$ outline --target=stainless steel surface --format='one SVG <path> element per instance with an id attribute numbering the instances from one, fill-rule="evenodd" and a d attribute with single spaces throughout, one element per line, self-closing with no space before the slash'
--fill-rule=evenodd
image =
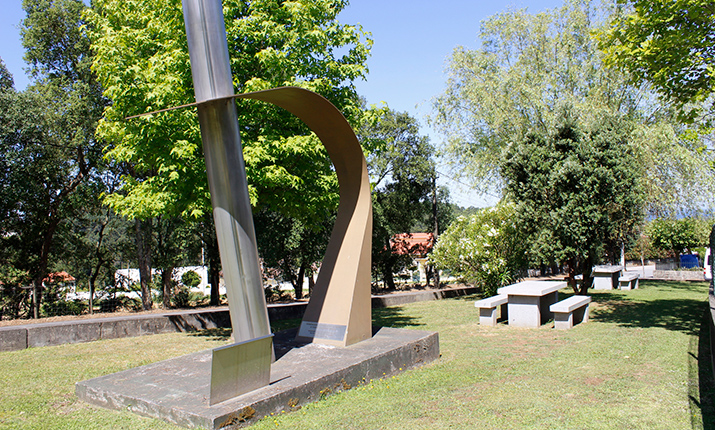
<path id="1" fill-rule="evenodd" d="M 233 95 L 233 88 L 221 0 L 182 0 L 196 98 L 197 102 L 205 102 L 197 106 L 220 253 L 235 340 L 244 341 L 270 334 L 270 327 L 261 276 L 239 132 L 235 104 L 232 99 L 212 100 Z"/>
<path id="2" fill-rule="evenodd" d="M 270 381 L 270 377 L 272 342 L 273 334 L 255 339 L 214 349 L 212 355 L 210 394 L 209 405 L 213 405 L 268 385 Z"/>

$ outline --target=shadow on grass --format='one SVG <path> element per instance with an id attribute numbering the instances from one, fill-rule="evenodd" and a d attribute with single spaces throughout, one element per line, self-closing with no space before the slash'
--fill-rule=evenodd
<path id="1" fill-rule="evenodd" d="M 658 327 L 676 331 L 680 331 L 690 335 L 698 335 L 700 314 L 703 308 L 703 301 L 694 299 L 657 299 L 649 301 L 636 301 L 621 295 L 610 293 L 592 294 L 592 302 L 600 304 L 600 309 L 592 314 L 592 320 L 597 321 L 618 324 L 625 327 L 636 327 L 643 328 Z"/>
<path id="2" fill-rule="evenodd" d="M 702 428 L 705 430 L 715 430 L 715 379 L 713 378 L 712 353 L 710 342 L 710 330 L 709 311 L 705 311 L 700 321 L 700 326 L 699 335 L 691 345 L 689 365 L 689 400 L 691 411 L 692 428 L 700 428 L 697 418 L 697 412 L 699 411 L 702 418 Z M 697 341 L 697 347 L 694 345 Z"/>
<path id="3" fill-rule="evenodd" d="M 671 290 L 674 292 L 702 292 L 704 288 L 707 289 L 706 283 L 699 281 L 676 281 L 654 280 L 642 280 L 640 283 L 640 288 L 656 288 L 661 291 Z"/>
<path id="4" fill-rule="evenodd" d="M 373 309 L 372 314 L 372 320 L 373 326 L 398 328 L 422 326 L 425 325 L 417 319 L 404 313 L 401 307 L 397 306 L 391 307 Z"/>
<path id="5" fill-rule="evenodd" d="M 189 333 L 190 336 L 203 337 L 209 338 L 210 340 L 223 341 L 228 340 L 232 333 L 232 329 L 230 328 L 211 328 L 205 329 L 198 331 L 194 331 Z"/>

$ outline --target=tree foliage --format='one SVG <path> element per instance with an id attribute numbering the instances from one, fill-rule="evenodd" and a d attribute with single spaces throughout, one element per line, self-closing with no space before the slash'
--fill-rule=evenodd
<path id="1" fill-rule="evenodd" d="M 596 128 L 591 129 L 565 119 L 563 127 L 555 134 L 532 134 L 522 141 L 512 145 L 502 165 L 501 173 L 505 179 L 507 193 L 517 203 L 516 212 L 517 221 L 527 234 L 532 262 L 549 263 L 553 261 L 567 265 L 572 286 L 576 291 L 574 277 L 582 273 L 584 281 L 580 293 L 585 294 L 590 286 L 592 267 L 601 261 L 606 243 L 610 240 L 624 241 L 626 237 L 642 219 L 642 177 L 639 172 L 637 148 L 628 141 L 628 129 L 616 120 L 606 120 Z"/>
<path id="2" fill-rule="evenodd" d="M 425 219 L 431 219 L 432 207 L 433 179 L 436 175 L 433 154 L 433 148 L 427 137 L 420 135 L 417 121 L 406 112 L 397 112 L 385 107 L 380 108 L 372 107 L 367 112 L 363 123 L 358 132 L 362 145 L 370 151 L 367 156 L 368 168 L 373 189 L 373 221 L 372 254 L 373 276 L 376 280 L 381 278 L 387 288 L 395 288 L 393 275 L 412 261 L 408 256 L 394 254 L 391 245 L 391 239 L 395 234 L 412 233 L 417 225 L 424 224 Z M 433 221 L 426 224 L 433 225 Z"/>
<path id="3" fill-rule="evenodd" d="M 55 237 L 64 220 L 71 216 L 79 207 L 72 204 L 71 197 L 90 180 L 100 159 L 102 144 L 94 138 L 94 130 L 103 106 L 100 90 L 90 71 L 89 44 L 83 29 L 81 12 L 86 6 L 80 0 L 26 0 L 22 3 L 27 15 L 21 27 L 23 45 L 26 49 L 26 58 L 35 81 L 26 91 L 16 92 L 7 86 L 9 73 L 3 72 L 4 82 L 0 97 L 2 116 L 0 120 L 0 165 L 4 171 L 0 191 L 0 225 L 2 245 L 6 255 L 2 258 L 31 278 L 33 284 L 34 316 L 38 318 L 42 294 L 42 281 L 47 275 L 51 253 L 55 252 Z"/>
<path id="4" fill-rule="evenodd" d="M 655 0 L 622 0 L 618 2 L 623 9 L 612 17 L 609 27 L 602 36 L 602 47 L 608 55 L 608 62 L 629 71 L 636 80 L 651 83 L 666 98 L 677 103 L 682 107 L 689 103 L 705 101 L 715 90 L 715 4 L 710 0 L 679 0 L 675 1 Z"/>
<path id="5" fill-rule="evenodd" d="M 642 148 L 640 164 L 649 177 L 644 189 L 650 213 L 660 214 L 713 206 L 713 184 L 708 163 L 710 158 L 699 135 L 679 125 L 672 114 L 645 85 L 634 84 L 627 73 L 618 69 L 604 67 L 603 55 L 593 35 L 604 23 L 610 10 L 595 7 L 589 0 L 567 0 L 561 8 L 532 15 L 523 10 L 512 10 L 494 15 L 482 23 L 479 36 L 482 43 L 479 49 L 456 48 L 449 61 L 447 89 L 434 102 L 431 120 L 447 138 L 441 152 L 480 189 L 501 188 L 503 179 L 499 174 L 499 162 L 513 142 L 521 140 L 529 133 L 554 134 L 561 125 L 561 117 L 565 109 L 587 127 L 595 126 L 605 117 L 632 124 L 630 140 Z M 703 180 L 708 185 L 696 190 L 690 184 Z"/>
<path id="6" fill-rule="evenodd" d="M 198 216 L 209 208 L 209 194 L 196 114 L 191 108 L 124 122 L 126 116 L 193 102 L 193 93 L 187 45 L 180 0 L 139 0 L 128 3 L 122 0 L 98 0 L 88 14 L 96 59 L 93 66 L 113 103 L 106 111 L 98 132 L 114 145 L 108 156 L 133 165 L 134 173 L 127 176 L 122 192 L 108 196 L 107 202 L 122 214 L 141 217 L 169 213 Z M 356 94 L 350 82 L 364 76 L 366 69 L 364 64 L 371 43 L 359 26 L 341 25 L 336 18 L 346 1 L 301 1 L 289 2 L 274 0 L 244 1 L 224 1 L 224 11 L 235 89 L 240 93 L 287 85 L 299 85 L 324 95 L 352 119 L 359 112 Z M 252 205 L 275 209 L 287 216 L 297 216 L 306 222 L 327 218 L 337 203 L 336 181 L 324 149 L 301 122 L 284 111 L 258 102 L 245 100 L 238 103 L 239 121 Z"/>
<path id="7" fill-rule="evenodd" d="M 691 249 L 698 246 L 702 246 L 707 243 L 701 235 L 699 235 L 697 221 L 692 218 L 675 219 L 661 218 L 657 218 L 649 225 L 648 234 L 654 246 L 663 250 L 671 251 L 678 262 L 679 256 L 687 249 Z"/>
<path id="8" fill-rule="evenodd" d="M 513 203 L 501 202 L 495 207 L 483 209 L 470 216 L 459 216 L 439 238 L 430 259 L 437 267 L 482 288 L 482 293 L 486 297 L 496 294 L 497 289 L 520 279 L 528 264 L 528 247 L 521 229 L 517 222 L 516 207 Z"/>

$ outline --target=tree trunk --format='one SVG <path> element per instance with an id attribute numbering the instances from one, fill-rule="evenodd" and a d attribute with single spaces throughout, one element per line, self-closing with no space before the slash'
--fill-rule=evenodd
<path id="1" fill-rule="evenodd" d="M 584 262 L 582 266 L 582 271 L 583 281 L 579 295 L 588 295 L 588 291 L 591 287 L 593 283 L 593 278 L 592 274 L 594 265 L 592 258 L 587 258 L 585 262 Z"/>
<path id="2" fill-rule="evenodd" d="M 436 173 L 433 177 L 433 187 L 432 206 L 434 224 L 433 233 L 433 237 L 432 248 L 437 243 L 439 232 L 438 210 L 437 199 Z M 439 289 L 440 283 L 439 270 L 432 265 L 430 265 L 430 271 L 432 275 L 434 287 Z M 429 277 L 426 284 L 429 285 Z"/>
<path id="3" fill-rule="evenodd" d="M 165 268 L 162 272 L 163 301 L 163 306 L 165 309 L 169 309 L 171 305 L 172 285 L 172 275 L 175 267 L 168 267 L 170 268 Z"/>
<path id="4" fill-rule="evenodd" d="M 136 233 L 137 258 L 139 269 L 142 300 L 142 308 L 149 311 L 152 307 L 151 286 L 151 220 L 145 221 L 136 219 L 135 223 Z"/>
<path id="5" fill-rule="evenodd" d="M 42 281 L 43 277 L 37 277 L 33 280 L 32 295 L 32 302 L 33 318 L 38 319 L 40 315 L 40 307 L 42 292 Z"/>
<path id="6" fill-rule="evenodd" d="M 93 316 L 93 300 L 95 288 L 95 282 L 93 278 L 90 278 L 89 283 L 89 292 L 88 309 L 88 313 Z"/>
<path id="7" fill-rule="evenodd" d="M 303 294 L 303 283 L 306 269 L 304 265 L 301 265 L 300 269 L 299 270 L 297 282 L 294 284 L 295 298 L 296 299 L 301 299 Z"/>
<path id="8" fill-rule="evenodd" d="M 626 267 L 625 250 L 625 242 L 623 241 L 621 241 L 620 246 L 620 264 L 622 267 L 624 271 Z"/>
<path id="9" fill-rule="evenodd" d="M 315 274 L 313 273 L 311 273 L 308 278 L 308 284 L 309 290 L 308 295 L 311 296 L 312 296 L 314 285 L 315 287 L 315 280 L 314 278 Z"/>
<path id="10" fill-rule="evenodd" d="M 383 277 L 385 284 L 385 288 L 389 290 L 395 290 L 396 288 L 392 271 L 392 269 L 391 265 L 387 264 L 385 264 L 383 271 Z"/>

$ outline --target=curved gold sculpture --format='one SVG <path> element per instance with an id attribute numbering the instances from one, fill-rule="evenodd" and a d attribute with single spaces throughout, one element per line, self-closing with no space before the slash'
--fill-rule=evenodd
<path id="1" fill-rule="evenodd" d="M 315 93 L 298 87 L 285 87 L 233 96 L 239 98 L 261 100 L 283 108 L 299 118 L 314 132 L 324 145 L 335 168 L 339 184 L 339 204 L 337 217 L 314 289 L 298 334 L 299 339 L 334 345 L 346 346 L 371 337 L 371 297 L 370 293 L 371 271 L 372 210 L 369 180 L 366 161 L 360 145 L 352 129 L 340 111 L 326 99 Z"/>
<path id="2" fill-rule="evenodd" d="M 336 220 L 315 286 L 298 333 L 298 339 L 332 345 L 345 346 L 370 338 L 372 334 L 371 317 L 371 265 L 372 209 L 370 186 L 366 160 L 354 132 L 341 112 L 325 98 L 314 92 L 297 87 L 283 87 L 261 91 L 220 97 L 133 116 L 128 119 L 151 114 L 240 98 L 264 101 L 283 108 L 299 118 L 314 132 L 324 145 L 335 168 L 339 184 L 339 206 Z"/>

